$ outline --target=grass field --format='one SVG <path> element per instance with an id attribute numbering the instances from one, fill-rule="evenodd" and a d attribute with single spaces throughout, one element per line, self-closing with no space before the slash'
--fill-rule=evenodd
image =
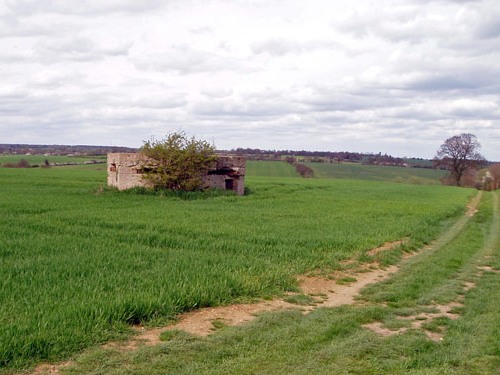
<path id="1" fill-rule="evenodd" d="M 447 172 L 441 170 L 417 168 L 407 168 L 387 166 L 380 166 L 364 165 L 357 163 L 343 163 L 339 164 L 329 163 L 304 163 L 314 170 L 314 177 L 322 179 L 344 179 L 370 181 L 378 181 L 426 185 L 432 184 L 436 185 L 440 184 L 440 178 L 444 176 Z M 283 161 L 247 161 L 247 176 L 284 177 L 299 177 L 294 167 Z"/>
<path id="2" fill-rule="evenodd" d="M 87 161 L 93 160 L 100 161 L 106 161 L 106 155 L 93 156 L 89 157 L 71 156 L 56 156 L 48 155 L 50 156 L 36 155 L 0 155 L 0 166 L 6 163 L 17 163 L 21 160 L 26 160 L 31 165 L 44 165 L 46 160 L 52 164 L 61 163 L 83 163 Z"/>
<path id="3" fill-rule="evenodd" d="M 204 306 L 212 306 L 280 295 L 297 287 L 295 276 L 311 270 L 331 270 L 339 267 L 342 260 L 363 257 L 368 250 L 385 242 L 408 237 L 408 248 L 416 248 L 434 237 L 464 211 L 465 203 L 474 191 L 440 186 L 424 186 L 341 180 L 251 177 L 246 180 L 252 194 L 245 196 L 189 195 L 184 198 L 123 193 L 102 189 L 106 171 L 95 166 L 82 168 L 20 169 L 0 169 L 0 302 L 0 366 L 6 371 L 29 367 L 41 361 L 58 361 L 96 344 L 124 337 L 130 333 L 130 324 L 139 323 L 160 324 L 172 319 L 177 313 Z"/>
<path id="4" fill-rule="evenodd" d="M 281 161 L 258 161 L 248 160 L 247 165 L 246 175 L 250 177 L 256 177 L 254 176 L 265 177 L 299 177 L 294 167 L 288 163 Z"/>
<path id="5" fill-rule="evenodd" d="M 315 177 L 322 178 L 353 179 L 369 181 L 386 181 L 403 183 L 422 184 L 440 184 L 440 179 L 447 172 L 439 170 L 416 168 L 407 168 L 388 166 L 380 166 L 364 165 L 356 163 L 327 164 L 325 163 L 305 163 L 310 167 L 314 169 Z"/>

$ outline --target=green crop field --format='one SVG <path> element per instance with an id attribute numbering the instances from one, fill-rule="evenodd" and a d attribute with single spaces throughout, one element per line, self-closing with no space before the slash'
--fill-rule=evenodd
<path id="1" fill-rule="evenodd" d="M 380 166 L 364 165 L 356 163 L 326 164 L 328 163 L 305 163 L 315 171 L 315 177 L 322 178 L 355 179 L 369 181 L 385 181 L 406 183 L 419 184 L 440 184 L 440 179 L 447 172 L 434 169 L 412 168 L 408 168 L 389 166 Z"/>
<path id="2" fill-rule="evenodd" d="M 61 163 L 82 163 L 93 160 L 102 162 L 106 161 L 106 155 L 92 156 L 54 156 L 50 155 L 46 156 L 40 155 L 0 155 L 0 166 L 1 166 L 7 163 L 17 163 L 22 160 L 26 160 L 31 165 L 44 165 L 46 160 L 47 161 L 52 164 Z"/>
<path id="3" fill-rule="evenodd" d="M 246 175 L 250 177 L 258 176 L 267 177 L 299 177 L 294 167 L 288 163 L 281 161 L 258 161 L 248 160 L 247 165 Z"/>
<path id="4" fill-rule="evenodd" d="M 431 184 L 436 185 L 440 184 L 440 178 L 444 176 L 446 172 L 441 170 L 418 168 L 408 168 L 388 166 L 382 166 L 364 165 L 357 163 L 343 163 L 339 164 L 329 163 L 304 163 L 314 170 L 314 177 L 322 179 L 345 179 L 369 181 L 379 181 L 425 185 Z M 294 167 L 283 161 L 247 161 L 247 176 L 251 177 L 255 176 L 270 177 L 299 177 Z"/>
<path id="5" fill-rule="evenodd" d="M 296 276 L 313 270 L 325 273 L 341 267 L 341 261 L 348 259 L 366 259 L 369 250 L 388 241 L 408 239 L 403 250 L 417 249 L 437 236 L 464 213 L 466 203 L 476 191 L 442 186 L 425 186 L 333 179 L 318 179 L 247 177 L 250 195 L 242 197 L 215 194 L 155 195 L 113 191 L 104 188 L 105 174 L 102 166 L 79 168 L 21 169 L 0 169 L 0 373 L 29 368 L 37 363 L 63 360 L 87 348 L 130 335 L 130 324 L 164 324 L 181 312 L 203 307 L 277 296 L 297 288 Z M 278 323 L 263 323 L 269 333 L 267 337 L 274 343 L 283 334 L 284 346 L 294 332 L 282 333 L 284 326 L 293 327 L 298 318 L 293 314 Z M 346 328 L 336 328 L 334 319 L 328 337 L 335 338 L 338 332 L 344 338 L 355 332 L 353 319 L 370 320 L 374 314 L 388 320 L 394 310 L 383 314 L 374 312 L 349 320 Z M 403 292 L 391 286 L 387 293 L 375 291 L 370 298 L 384 302 Z M 421 294 L 409 294 L 405 303 L 393 309 L 414 308 Z M 259 325 L 242 332 L 244 345 L 251 345 L 252 331 Z M 257 368 L 248 368 L 241 373 L 275 373 Z M 214 360 L 221 355 L 210 352 L 211 347 L 200 351 Z M 326 325 L 331 313 L 326 310 L 318 317 Z M 192 349 L 202 344 L 182 341 L 179 345 Z M 283 350 L 283 346 L 269 344 L 270 351 Z M 443 291 L 437 290 L 426 298 L 438 298 Z M 482 234 L 485 230 L 479 221 L 475 230 Z M 456 268 L 463 264 L 449 259 L 451 266 Z M 352 354 L 349 360 L 356 361 L 360 354 Z M 149 368 L 130 373 L 149 373 Z M 297 351 L 304 346 L 300 343 L 294 343 Z M 182 355 L 175 360 L 182 365 Z M 349 317 L 350 309 L 341 313 Z M 311 367 L 317 361 L 309 358 Z M 299 373 L 310 373 L 305 367 Z M 260 349 L 268 346 L 259 342 Z M 88 372 L 103 373 L 95 369 Z"/>

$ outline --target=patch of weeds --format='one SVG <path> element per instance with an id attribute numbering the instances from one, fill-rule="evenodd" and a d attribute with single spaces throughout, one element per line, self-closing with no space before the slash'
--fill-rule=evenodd
<path id="1" fill-rule="evenodd" d="M 110 186 L 104 186 L 101 184 L 97 186 L 92 188 L 90 191 L 94 194 L 96 195 L 100 195 L 104 193 L 117 193 L 121 192 L 118 189 L 118 188 Z"/>
<path id="2" fill-rule="evenodd" d="M 108 188 L 104 190 L 124 195 L 137 195 L 156 196 L 170 198 L 175 198 L 183 200 L 193 200 L 208 199 L 218 197 L 225 197 L 236 196 L 236 192 L 229 190 L 213 189 L 209 189 L 201 191 L 170 190 L 161 188 L 154 189 L 143 187 L 136 187 L 120 191 L 115 188 Z"/>
<path id="3" fill-rule="evenodd" d="M 400 247 L 391 250 L 385 251 L 379 254 L 378 260 L 381 266 L 387 266 L 395 264 L 401 260 L 402 256 L 402 255 Z"/>
<path id="4" fill-rule="evenodd" d="M 346 276 L 346 277 L 341 278 L 337 280 L 336 279 L 336 284 L 340 285 L 344 285 L 357 281 L 357 279 L 353 277 Z"/>
<path id="5" fill-rule="evenodd" d="M 273 299 L 272 295 L 269 295 L 267 294 L 263 296 L 258 298 L 256 297 L 243 296 L 235 298 L 233 301 L 234 304 L 250 304 L 259 302 L 262 300 L 271 300 Z"/>
<path id="6" fill-rule="evenodd" d="M 283 299 L 286 302 L 299 305 L 315 305 L 317 301 L 311 296 L 309 295 L 302 294 L 298 294 L 296 295 L 292 295 L 288 296 Z"/>
<path id="7" fill-rule="evenodd" d="M 371 263 L 375 260 L 374 257 L 368 254 L 361 254 L 358 259 L 358 263 Z"/>
<path id="8" fill-rule="evenodd" d="M 160 341 L 165 341 L 163 342 L 169 341 L 173 339 L 177 338 L 183 334 L 185 332 L 183 332 L 179 330 L 166 330 L 160 334 Z"/>
<path id="9" fill-rule="evenodd" d="M 463 314 L 465 310 L 465 306 L 454 306 L 449 309 L 449 313 L 458 315 L 462 315 Z"/>
<path id="10" fill-rule="evenodd" d="M 422 306 L 424 307 L 420 307 L 418 310 L 419 313 L 429 313 L 433 314 L 438 313 L 440 312 L 438 308 L 434 306 Z M 436 301 L 432 301 L 435 303 L 436 303 Z"/>
<path id="11" fill-rule="evenodd" d="M 359 273 L 369 273 L 373 271 L 373 269 L 369 269 L 363 268 L 365 269 L 360 269 L 356 271 Z"/>
<path id="12" fill-rule="evenodd" d="M 340 271 L 347 268 L 351 268 L 353 264 L 357 263 L 354 261 L 351 262 L 349 258 L 343 258 L 341 259 L 336 260 L 331 264 L 323 269 L 328 270 L 331 272 L 338 271 Z"/>
<path id="13" fill-rule="evenodd" d="M 395 312 L 398 316 L 402 316 L 407 317 L 416 315 L 416 310 L 411 308 L 400 308 Z"/>
<path id="14" fill-rule="evenodd" d="M 389 319 L 383 322 L 383 326 L 388 329 L 392 331 L 396 331 L 402 328 L 407 328 L 411 327 L 411 321 L 409 320 L 392 318 L 394 319 Z"/>
<path id="15" fill-rule="evenodd" d="M 437 317 L 428 322 L 422 324 L 422 328 L 428 331 L 438 333 L 442 333 L 444 328 L 448 326 L 451 321 L 451 319 L 447 317 Z"/>
<path id="16" fill-rule="evenodd" d="M 227 327 L 227 324 L 222 321 L 223 320 L 217 319 L 213 321 L 212 322 L 212 330 L 218 330 Z"/>
<path id="17" fill-rule="evenodd" d="M 68 362 L 69 366 L 62 365 L 61 369 L 61 373 L 78 375 L 84 373 L 88 374 L 91 373 L 96 373 L 94 369 L 98 368 L 101 373 L 118 373 L 118 369 L 122 366 L 127 366 L 131 360 L 127 355 L 126 351 L 124 351 L 113 349 L 105 349 L 101 347 L 96 347 L 85 351 L 72 363 Z M 54 371 L 40 372 L 44 374 L 55 373 L 59 373 L 58 367 L 56 364 Z"/>
<path id="18" fill-rule="evenodd" d="M 324 300 L 328 298 L 326 294 L 324 293 L 313 293 L 315 294 L 310 294 L 310 296 L 314 297 L 318 297 Z"/>

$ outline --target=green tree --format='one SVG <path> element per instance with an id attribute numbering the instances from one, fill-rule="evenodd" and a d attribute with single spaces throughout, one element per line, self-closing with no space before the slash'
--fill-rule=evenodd
<path id="1" fill-rule="evenodd" d="M 218 157 L 215 151 L 215 146 L 203 140 L 198 140 L 193 137 L 189 139 L 184 132 L 171 132 L 162 140 L 155 140 L 145 141 L 140 151 L 146 157 L 148 161 L 143 169 L 143 178 L 151 184 L 155 189 L 162 188 L 173 190 L 195 191 L 203 189 L 203 177 L 208 171 L 212 167 L 216 164 Z"/>
<path id="2" fill-rule="evenodd" d="M 474 134 L 464 133 L 463 134 L 446 139 L 440 147 L 434 160 L 436 165 L 447 169 L 450 171 L 451 179 L 456 186 L 462 186 L 462 178 L 467 174 L 465 173 L 473 170 L 484 163 L 485 159 L 478 151 L 481 146 Z"/>

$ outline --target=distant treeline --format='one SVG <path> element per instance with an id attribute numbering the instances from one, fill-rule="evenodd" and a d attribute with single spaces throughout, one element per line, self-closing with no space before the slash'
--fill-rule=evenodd
<path id="1" fill-rule="evenodd" d="M 350 152 L 315 151 L 298 150 L 266 150 L 247 148 L 238 148 L 228 151 L 228 152 L 245 155 L 250 158 L 256 157 L 257 158 L 270 158 L 272 157 L 279 160 L 289 156 L 300 156 L 314 158 L 314 157 L 321 158 L 329 158 L 347 161 L 360 162 L 367 155 L 365 154 Z"/>
<path id="2" fill-rule="evenodd" d="M 46 158 L 43 163 L 31 163 L 25 159 L 21 159 L 16 162 L 5 162 L 0 164 L 0 168 L 35 168 L 40 167 L 47 168 L 61 166 L 82 165 L 99 164 L 103 164 L 107 162 L 104 160 L 89 160 L 77 162 L 70 162 L 72 161 L 64 162 L 51 162 Z"/>
<path id="3" fill-rule="evenodd" d="M 387 154 L 377 153 L 369 153 L 325 151 L 310 151 L 302 150 L 298 151 L 292 150 L 266 150 L 247 148 L 239 148 L 228 151 L 220 151 L 224 153 L 231 153 L 240 155 L 244 155 L 250 160 L 286 160 L 291 157 L 295 158 L 296 162 L 308 162 L 331 163 L 351 162 L 369 165 L 397 166 L 401 167 L 434 168 L 432 161 L 423 159 L 414 158 L 410 159 L 395 157 Z"/>
<path id="4" fill-rule="evenodd" d="M 93 156 L 104 155 L 113 152 L 136 152 L 137 149 L 128 147 L 108 146 L 71 145 L 40 145 L 18 144 L 0 144 L 0 154 L 34 155 L 64 155 L 87 156 Z"/>
<path id="5" fill-rule="evenodd" d="M 237 148 L 229 150 L 220 150 L 217 152 L 244 155 L 249 160 L 285 160 L 289 157 L 294 157 L 297 162 L 339 163 L 344 162 L 352 162 L 370 165 L 377 165 L 407 167 L 426 168 L 434 168 L 432 161 L 423 159 L 411 159 L 395 157 L 387 154 L 377 153 L 365 153 L 341 151 L 322 151 L 290 150 L 266 150 L 250 148 Z M 0 154 L 35 155 L 61 155 L 84 156 L 94 156 L 105 155 L 112 152 L 138 152 L 137 148 L 114 146 L 65 145 L 40 145 L 18 144 L 0 144 Z"/>

